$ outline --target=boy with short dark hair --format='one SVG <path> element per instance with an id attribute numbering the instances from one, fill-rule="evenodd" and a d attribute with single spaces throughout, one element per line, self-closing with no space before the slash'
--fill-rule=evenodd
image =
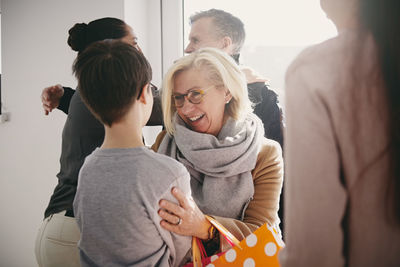
<path id="1" fill-rule="evenodd" d="M 161 228 L 159 215 L 157 214 L 159 199 L 175 200 L 171 194 L 171 189 L 176 186 L 190 195 L 190 177 L 185 167 L 171 158 L 154 152 L 144 146 L 142 138 L 142 128 L 146 123 L 151 113 L 153 102 L 152 92 L 149 85 L 151 78 L 151 68 L 144 55 L 130 45 L 117 41 L 108 40 L 95 43 L 79 54 L 72 68 L 78 80 L 78 87 L 83 100 L 94 115 L 105 125 L 105 136 L 103 144 L 87 157 L 79 173 L 77 193 L 74 202 L 74 211 L 81 233 L 79 245 L 82 266 L 178 266 L 190 248 L 192 238 L 174 234 Z"/>

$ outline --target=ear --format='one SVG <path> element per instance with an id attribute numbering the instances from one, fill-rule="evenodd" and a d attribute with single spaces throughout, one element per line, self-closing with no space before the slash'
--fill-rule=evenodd
<path id="1" fill-rule="evenodd" d="M 225 103 L 227 104 L 231 101 L 232 97 L 231 93 L 229 93 L 231 92 L 227 90 L 225 93 Z"/>
<path id="2" fill-rule="evenodd" d="M 233 42 L 231 38 L 227 36 L 224 36 L 222 40 L 223 50 L 229 54 L 231 53 Z"/>
<path id="3" fill-rule="evenodd" d="M 144 104 L 147 104 L 149 100 L 150 97 L 152 97 L 149 86 L 149 84 L 148 84 L 144 85 L 144 86 L 141 91 L 141 94 L 138 100 L 139 101 Z"/>

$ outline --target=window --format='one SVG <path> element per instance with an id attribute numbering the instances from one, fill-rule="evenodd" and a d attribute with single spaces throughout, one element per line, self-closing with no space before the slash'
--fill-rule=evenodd
<path id="1" fill-rule="evenodd" d="M 212 8 L 221 9 L 228 12 L 241 19 L 245 25 L 246 35 L 246 40 L 240 56 L 240 63 L 248 66 L 254 69 L 264 77 L 268 79 L 270 85 L 280 96 L 281 104 L 283 100 L 284 77 L 286 70 L 290 63 L 301 50 L 308 46 L 322 41 L 336 35 L 336 30 L 333 24 L 326 17 L 319 4 L 319 0 L 295 1 L 283 0 L 279 1 L 273 0 L 249 0 L 243 1 L 221 0 L 218 1 L 208 0 L 197 1 L 193 0 L 184 0 L 184 46 L 188 45 L 188 36 L 190 31 L 189 16 L 198 11 L 207 10 Z"/>
<path id="2" fill-rule="evenodd" d="M 246 40 L 241 52 L 240 62 L 254 69 L 269 81 L 270 87 L 278 93 L 282 107 L 284 106 L 284 77 L 287 67 L 300 51 L 307 46 L 320 42 L 336 35 L 336 30 L 333 24 L 326 17 L 319 4 L 319 0 L 294 1 L 284 0 L 279 1 L 273 0 L 249 0 L 243 1 L 221 0 L 216 1 L 212 0 L 164 0 L 158 1 L 152 0 L 149 9 L 156 14 L 160 11 L 161 21 L 161 59 L 160 74 L 164 75 L 175 59 L 179 58 L 184 54 L 183 50 L 187 46 L 190 29 L 189 17 L 196 12 L 213 8 L 225 10 L 240 18 L 245 25 L 246 35 Z M 144 131 L 150 136 L 148 144 L 152 144 L 158 130 Z M 153 34 L 159 34 L 152 31 Z"/>
<path id="3" fill-rule="evenodd" d="M 3 108 L 2 98 L 1 89 L 1 76 L 2 72 L 1 65 L 1 9 L 0 11 L 0 115 L 2 114 Z M 1 122 L 1 118 L 0 120 Z"/>

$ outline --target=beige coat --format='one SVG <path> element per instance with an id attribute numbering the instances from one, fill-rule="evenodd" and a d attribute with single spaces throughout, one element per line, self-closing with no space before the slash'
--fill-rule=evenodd
<path id="1" fill-rule="evenodd" d="M 400 266 L 400 226 L 388 221 L 387 212 L 394 214 L 388 199 L 388 159 L 387 151 L 390 141 L 387 137 L 387 114 L 383 87 L 379 75 L 373 40 L 370 36 L 359 42 L 356 33 L 349 31 L 341 34 L 337 37 L 303 51 L 289 68 L 286 77 L 286 110 L 285 160 L 286 166 L 285 189 L 285 236 L 286 248 L 280 252 L 281 266 L 308 266 L 361 266 Z"/>
<path id="2" fill-rule="evenodd" d="M 255 190 L 253 199 L 250 202 L 245 212 L 244 220 L 240 221 L 235 219 L 213 216 L 219 222 L 223 225 L 240 240 L 256 230 L 257 228 L 266 223 L 273 225 L 279 223 L 277 212 L 279 208 L 279 201 L 283 180 L 283 162 L 281 149 L 279 144 L 275 141 L 264 138 L 264 142 L 258 156 L 256 166 L 252 172 Z M 166 133 L 164 130 L 158 136 L 152 148 L 156 152 L 160 144 Z M 221 236 L 220 240 L 222 252 L 226 250 L 230 247 L 226 240 Z"/>

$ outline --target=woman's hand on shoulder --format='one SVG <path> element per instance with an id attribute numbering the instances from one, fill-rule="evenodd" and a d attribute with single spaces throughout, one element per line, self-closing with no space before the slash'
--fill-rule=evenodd
<path id="1" fill-rule="evenodd" d="M 209 233 L 209 229 L 211 225 L 194 201 L 192 197 L 186 196 L 179 188 L 175 187 L 172 190 L 172 195 L 179 201 L 179 205 L 164 199 L 160 200 L 159 204 L 160 206 L 158 213 L 162 219 L 160 223 L 163 228 L 167 230 L 180 235 L 191 236 L 195 236 L 202 239 L 208 239 Z"/>

